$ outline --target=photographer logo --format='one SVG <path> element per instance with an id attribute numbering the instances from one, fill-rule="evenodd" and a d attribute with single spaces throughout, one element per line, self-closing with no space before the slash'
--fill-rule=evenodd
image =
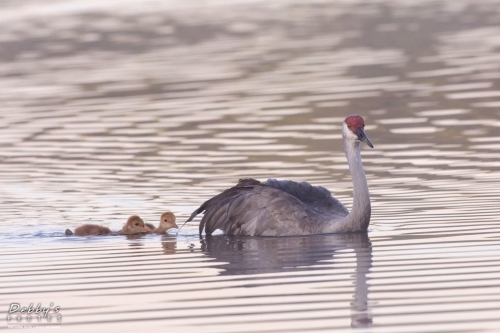
<path id="1" fill-rule="evenodd" d="M 40 302 L 36 306 L 32 303 L 27 306 L 23 306 L 18 303 L 10 303 L 6 319 L 8 328 L 35 328 L 60 327 L 62 320 L 62 315 L 60 312 L 60 306 L 54 306 L 54 303 L 50 303 L 49 307 L 44 307 Z"/>

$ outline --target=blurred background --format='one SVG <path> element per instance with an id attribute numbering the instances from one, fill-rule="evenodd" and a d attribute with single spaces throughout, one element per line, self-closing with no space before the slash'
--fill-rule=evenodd
<path id="1" fill-rule="evenodd" d="M 347 115 L 357 113 L 366 118 L 366 132 L 376 148 L 361 147 L 374 209 L 369 242 L 363 241 L 370 264 L 359 269 L 359 253 L 351 249 L 354 273 L 343 282 L 355 284 L 361 270 L 366 311 L 366 273 L 371 270 L 372 246 L 375 263 L 371 275 L 374 312 L 380 331 L 456 331 L 451 318 L 461 318 L 463 331 L 494 331 L 498 324 L 500 230 L 498 226 L 500 123 L 500 1 L 405 0 L 283 1 L 238 0 L 172 1 L 119 1 L 3 0 L 0 7 L 0 209 L 3 215 L 0 240 L 10 256 L 22 247 L 24 256 L 11 258 L 5 269 L 18 272 L 17 261 L 30 266 L 43 248 L 61 248 L 50 253 L 59 257 L 66 247 L 88 246 L 126 253 L 143 247 L 145 255 L 160 253 L 191 255 L 187 246 L 193 243 L 199 256 L 209 250 L 198 243 L 196 222 L 183 228 L 181 245 L 148 237 L 123 246 L 123 239 L 75 240 L 63 238 L 64 229 L 95 221 L 118 230 L 129 215 L 136 214 L 155 224 L 163 210 L 173 210 L 181 224 L 199 204 L 244 177 L 290 179 L 325 186 L 350 208 L 352 194 L 350 177 L 342 146 L 341 125 Z M 5 275 L 3 282 L 12 287 L 3 300 L 5 305 L 22 290 L 14 275 Z M 328 320 L 317 327 L 350 329 L 342 314 L 333 321 Z M 75 302 L 72 281 L 62 280 L 58 284 L 67 294 L 67 305 Z M 406 316 L 394 316 L 395 308 L 384 308 L 384 301 L 400 297 L 403 303 L 392 304 Z M 81 257 L 91 263 L 110 254 L 96 252 L 95 257 Z M 52 292 L 54 288 L 38 283 L 34 291 Z M 306 320 L 294 328 L 312 331 L 311 323 Z M 261 326 L 249 327 L 244 319 L 241 327 L 258 332 Z M 220 332 L 223 326 L 202 326 Z M 234 326 L 223 327 L 231 332 L 241 329 Z M 428 310 L 412 306 L 420 301 Z M 143 290 L 146 301 L 150 291 Z"/>

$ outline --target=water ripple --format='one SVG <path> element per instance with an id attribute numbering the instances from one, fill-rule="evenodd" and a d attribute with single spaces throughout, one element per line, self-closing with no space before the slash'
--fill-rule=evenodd
<path id="1" fill-rule="evenodd" d="M 60 304 L 64 318 L 62 328 L 74 332 L 102 331 L 239 332 L 352 332 L 352 327 L 362 332 L 498 332 L 499 319 L 500 231 L 498 227 L 500 122 L 499 101 L 498 1 L 459 3 L 455 1 L 352 1 L 333 4 L 325 0 L 305 4 L 297 1 L 206 1 L 195 5 L 181 1 L 157 2 L 125 1 L 105 0 L 86 3 L 30 0 L 22 4 L 8 0 L 2 3 L 0 38 L 0 147 L 0 206 L 3 213 L 1 239 L 0 302 L 5 309 L 12 303 Z M 177 234 L 158 235 L 66 237 L 63 231 L 85 223 L 99 223 L 118 231 L 128 216 L 136 213 L 155 225 L 161 213 L 169 208 L 183 222 L 199 204 L 243 177 L 295 179 L 324 186 L 349 207 L 352 199 L 351 181 L 342 148 L 340 128 L 346 114 L 363 114 L 374 149 L 361 148 L 373 204 L 369 235 L 326 235 L 307 237 L 271 238 L 198 237 L 197 221 L 189 223 Z"/>

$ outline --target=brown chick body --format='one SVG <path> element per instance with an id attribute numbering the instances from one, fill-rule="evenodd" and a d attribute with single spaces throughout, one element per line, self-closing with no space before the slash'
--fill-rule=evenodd
<path id="1" fill-rule="evenodd" d="M 178 228 L 177 224 L 175 223 L 176 219 L 175 215 L 171 212 L 166 211 L 168 212 L 164 212 L 161 216 L 160 222 L 158 227 L 156 228 L 155 229 L 153 225 L 149 224 L 148 227 L 153 227 L 152 230 L 153 233 L 161 234 L 166 233 L 167 230 L 174 228 Z"/>
<path id="2" fill-rule="evenodd" d="M 86 224 L 76 228 L 74 234 L 78 236 L 98 235 L 111 234 L 124 234 L 128 235 L 133 234 L 150 232 L 149 228 L 146 227 L 143 220 L 137 215 L 134 215 L 129 217 L 127 221 L 121 230 L 117 232 L 112 232 L 109 228 L 102 226 L 91 224 Z M 65 235 L 73 235 L 72 231 L 66 228 Z"/>
<path id="3" fill-rule="evenodd" d="M 108 228 L 103 226 L 91 224 L 86 224 L 76 228 L 74 234 L 78 236 L 97 235 L 105 234 L 109 234 L 113 232 Z M 73 234 L 70 229 L 66 229 L 65 234 L 69 235 Z"/>

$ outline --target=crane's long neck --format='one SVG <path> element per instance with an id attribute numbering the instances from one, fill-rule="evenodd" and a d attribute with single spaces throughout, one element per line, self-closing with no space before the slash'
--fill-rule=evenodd
<path id="1" fill-rule="evenodd" d="M 330 232 L 349 232 L 366 231 L 370 222 L 371 212 L 371 205 L 369 192 L 365 173 L 363 168 L 360 150 L 360 141 L 354 140 L 344 139 L 344 148 L 346 155 L 353 184 L 353 205 L 351 211 L 347 216 L 336 223 L 332 223 Z"/>

